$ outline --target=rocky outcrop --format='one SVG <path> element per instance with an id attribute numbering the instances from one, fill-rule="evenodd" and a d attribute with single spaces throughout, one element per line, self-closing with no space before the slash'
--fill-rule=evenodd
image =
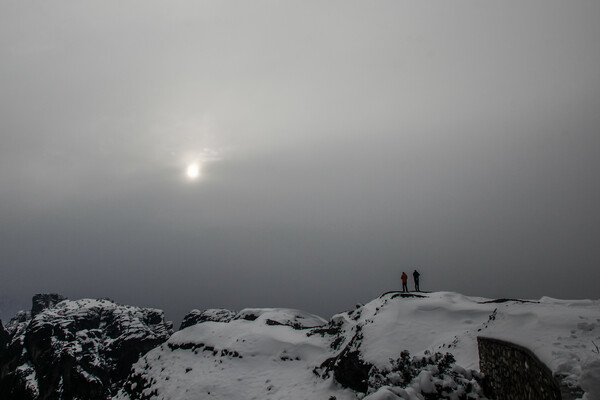
<path id="1" fill-rule="evenodd" d="M 247 308 L 236 314 L 234 318 L 236 320 L 242 320 L 263 322 L 267 325 L 272 325 L 288 326 L 296 330 L 304 330 L 317 327 L 321 327 L 327 324 L 327 321 L 320 317 L 303 311 L 290 309 L 274 309 L 266 308 L 262 309 L 254 308 Z"/>
<path id="2" fill-rule="evenodd" d="M 355 351 L 346 351 L 337 356 L 331 364 L 330 368 L 336 381 L 344 387 L 360 392 L 366 393 L 369 387 L 368 382 L 369 382 L 370 372 L 372 370 L 373 366 L 362 359 L 359 351 L 353 350 Z"/>
<path id="3" fill-rule="evenodd" d="M 0 349 L 0 398 L 19 400 L 50 399 L 68 399 L 105 400 L 111 398 L 128 375 L 132 365 L 146 352 L 167 340 L 172 332 L 172 323 L 165 322 L 163 312 L 159 310 L 120 305 L 108 300 L 65 300 L 61 295 L 34 295 L 32 312 L 21 312 L 6 325 L 7 345 Z"/>
<path id="4" fill-rule="evenodd" d="M 41 312 L 46 309 L 53 307 L 67 298 L 59 294 L 37 294 L 33 296 L 32 303 L 32 308 L 31 313 L 32 317 L 34 317 Z"/>
<path id="5" fill-rule="evenodd" d="M 210 321 L 213 322 L 229 322 L 236 316 L 235 312 L 225 309 L 209 309 L 202 311 L 195 309 L 191 311 L 184 317 L 179 329 L 181 330 L 199 323 Z"/>
<path id="6" fill-rule="evenodd" d="M 361 325 L 357 325 L 354 331 L 353 337 L 348 341 L 343 335 L 340 324 L 333 321 L 330 324 L 331 332 L 339 338 L 338 343 L 344 341 L 348 344 L 335 356 L 327 359 L 317 368 L 313 371 L 318 375 L 322 377 L 329 377 L 331 373 L 335 380 L 344 387 L 360 392 L 366 393 L 368 390 L 369 375 L 374 366 L 370 363 L 365 361 L 360 351 L 363 336 L 361 332 Z M 329 347 L 334 348 L 334 339 Z"/>

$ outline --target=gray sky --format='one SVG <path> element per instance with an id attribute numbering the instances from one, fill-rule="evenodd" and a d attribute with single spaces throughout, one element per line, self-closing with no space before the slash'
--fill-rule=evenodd
<path id="1" fill-rule="evenodd" d="M 525 297 L 598 298 L 600 247 L 600 191 L 597 177 L 600 167 L 600 1 L 374 1 L 206 1 L 54 2 L 0 0 L 0 294 L 7 299 L 27 299 L 36 292 L 58 292 L 72 298 L 107 296 L 124 303 L 163 308 L 176 321 L 191 308 L 269 306 L 295 307 L 327 316 L 400 286 L 399 275 L 417 268 L 422 272 L 422 288 L 490 297 Z M 199 180 L 185 177 L 186 166 L 195 162 L 201 168 Z"/>

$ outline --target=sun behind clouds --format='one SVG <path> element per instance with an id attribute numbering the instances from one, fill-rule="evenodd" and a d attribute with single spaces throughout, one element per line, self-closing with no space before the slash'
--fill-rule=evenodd
<path id="1" fill-rule="evenodd" d="M 201 165 L 198 163 L 192 163 L 188 165 L 187 166 L 186 171 L 186 175 L 188 179 L 192 180 L 196 180 L 200 177 L 201 169 Z"/>
<path id="2" fill-rule="evenodd" d="M 182 153 L 177 164 L 182 172 L 183 178 L 189 182 L 204 180 L 208 177 L 208 164 L 219 161 L 221 160 L 220 151 L 213 148 L 203 148 L 197 151 L 190 151 Z"/>

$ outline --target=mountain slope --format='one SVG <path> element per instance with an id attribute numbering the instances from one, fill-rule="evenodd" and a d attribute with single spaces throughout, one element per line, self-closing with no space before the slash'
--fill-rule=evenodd
<path id="1" fill-rule="evenodd" d="M 230 316 L 221 321 L 205 319 L 174 334 L 166 343 L 151 351 L 134 365 L 132 373 L 117 399 L 299 399 L 356 399 L 368 394 L 368 399 L 482 398 L 478 381 L 477 335 L 512 341 L 531 349 L 567 384 L 583 386 L 588 392 L 588 399 L 598 399 L 593 377 L 600 369 L 594 362 L 598 359 L 593 343 L 600 343 L 600 301 L 568 301 L 545 298 L 532 302 L 514 300 L 494 301 L 447 292 L 414 295 L 388 293 L 352 311 L 335 315 L 329 322 L 293 310 L 263 309 L 244 310 L 238 314 L 219 312 Z M 311 323 L 293 325 L 300 316 Z M 315 321 L 323 325 L 315 328 Z"/>

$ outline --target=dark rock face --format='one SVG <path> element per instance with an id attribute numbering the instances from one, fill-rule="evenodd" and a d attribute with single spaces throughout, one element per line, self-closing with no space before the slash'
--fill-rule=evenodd
<path id="1" fill-rule="evenodd" d="M 32 308 L 31 313 L 33 318 L 42 311 L 49 308 L 53 307 L 62 301 L 67 299 L 61 295 L 57 294 L 37 294 L 33 296 L 32 303 Z"/>
<path id="2" fill-rule="evenodd" d="M 4 327 L 1 320 L 0 321 L 0 351 L 4 350 L 8 344 L 9 339 L 9 335 L 5 328 Z"/>
<path id="3" fill-rule="evenodd" d="M 0 398 L 19 400 L 55 399 L 106 400 L 114 395 L 139 357 L 168 339 L 172 332 L 172 324 L 164 321 L 163 311 L 120 305 L 108 300 L 95 300 L 87 299 L 75 301 L 64 300 L 61 295 L 35 295 L 33 301 L 32 312 L 21 312 L 6 325 L 7 340 L 4 348 L 0 347 Z"/>
<path id="4" fill-rule="evenodd" d="M 181 330 L 186 328 L 200 323 L 209 321 L 214 322 L 229 322 L 236 316 L 235 312 L 225 309 L 209 309 L 203 311 L 197 310 L 193 310 L 185 316 L 181 324 L 179 329 Z"/>
<path id="5" fill-rule="evenodd" d="M 373 366 L 362 359 L 360 350 L 362 337 L 362 326 L 357 326 L 353 336 L 341 352 L 335 356 L 324 361 L 319 368 L 315 369 L 315 373 L 323 377 L 327 377 L 332 373 L 335 380 L 343 386 L 359 392 L 367 393 L 369 376 Z M 341 335 L 340 329 L 333 334 Z"/>
<path id="6" fill-rule="evenodd" d="M 361 359 L 359 351 L 348 351 L 346 352 L 342 352 L 332 367 L 335 380 L 340 383 L 343 387 L 347 387 L 359 392 L 367 392 L 369 385 L 368 387 L 369 374 L 373 366 L 370 364 L 365 362 Z"/>

